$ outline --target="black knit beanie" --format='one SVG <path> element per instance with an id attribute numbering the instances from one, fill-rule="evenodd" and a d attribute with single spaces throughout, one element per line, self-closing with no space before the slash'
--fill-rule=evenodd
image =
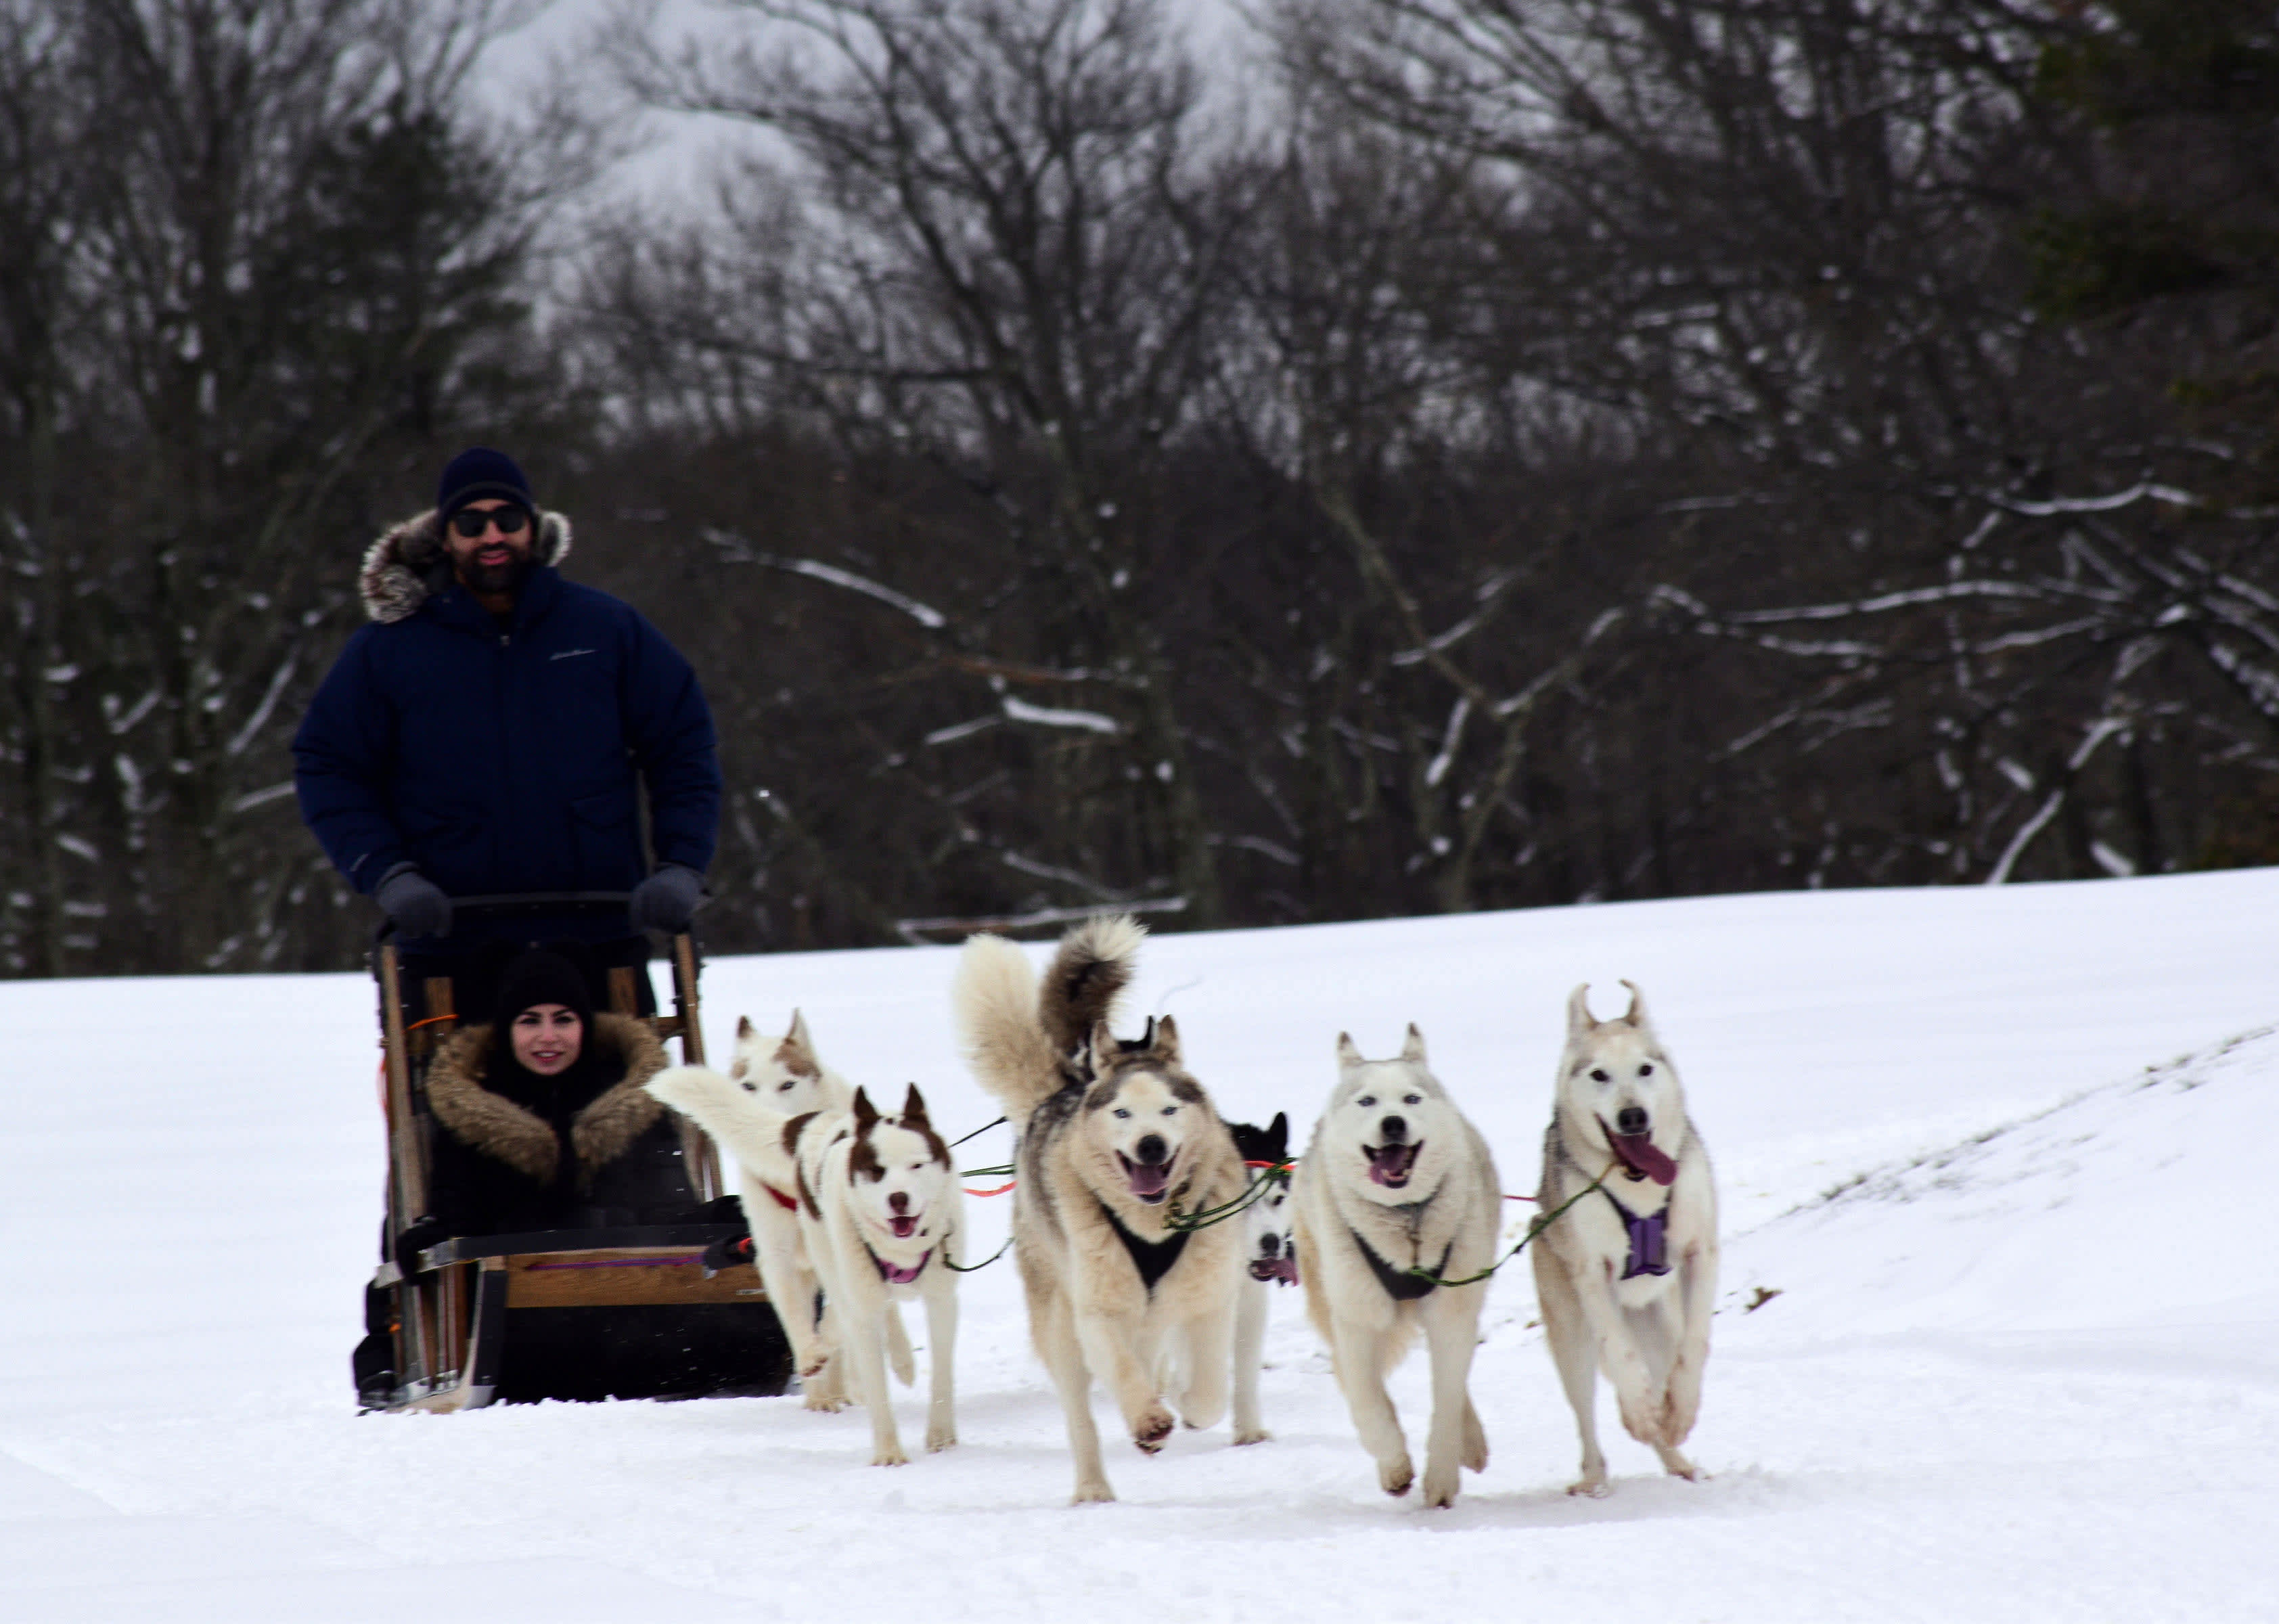
<path id="1" fill-rule="evenodd" d="M 532 948 L 514 960 L 503 974 L 494 1019 L 502 1032 L 524 1011 L 539 1005 L 557 1004 L 573 1012 L 589 1033 L 594 1021 L 594 1003 L 589 977 L 560 944 Z"/>
<path id="2" fill-rule="evenodd" d="M 535 514 L 538 508 L 526 479 L 514 460 L 501 451 L 477 446 L 461 453 L 448 464 L 439 481 L 436 507 L 438 526 L 446 525 L 457 510 L 477 501 L 497 499 L 515 502 Z"/>

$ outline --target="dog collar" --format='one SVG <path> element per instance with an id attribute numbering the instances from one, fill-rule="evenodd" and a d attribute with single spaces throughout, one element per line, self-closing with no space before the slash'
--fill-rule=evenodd
<path id="1" fill-rule="evenodd" d="M 1358 1233 L 1348 1226 L 1348 1232 L 1383 1288 L 1396 1302 L 1421 1298 L 1437 1287 L 1439 1281 L 1422 1277 L 1404 1270 L 1398 1270 L 1380 1257 Z M 1438 1266 L 1429 1272 L 1435 1275 L 1445 1275 L 1453 1250 L 1453 1236 Z"/>
<path id="2" fill-rule="evenodd" d="M 1625 1226 L 1628 1238 L 1628 1253 L 1622 1278 L 1625 1280 L 1642 1275 L 1661 1276 L 1669 1274 L 1671 1268 L 1666 1258 L 1666 1229 L 1669 1212 L 1668 1203 L 1648 1216 L 1633 1214 L 1603 1184 L 1600 1189 L 1614 1207 Z"/>
<path id="3" fill-rule="evenodd" d="M 1177 1261 L 1189 1237 L 1189 1231 L 1177 1231 L 1164 1240 L 1151 1242 L 1134 1235 L 1111 1209 L 1095 1199 L 1102 1214 L 1127 1251 L 1149 1294 Z"/>
<path id="4" fill-rule="evenodd" d="M 762 1181 L 762 1187 L 778 1206 L 787 1211 L 796 1213 L 799 1207 L 798 1199 Z"/>

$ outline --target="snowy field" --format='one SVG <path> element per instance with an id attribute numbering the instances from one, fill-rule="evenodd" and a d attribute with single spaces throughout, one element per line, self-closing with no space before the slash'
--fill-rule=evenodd
<path id="1" fill-rule="evenodd" d="M 965 1282 L 957 1450 L 894 1471 L 868 1467 L 868 1424 L 779 1399 L 498 1408 L 453 1417 L 356 1416 L 348 1378 L 382 1179 L 371 994 L 356 977 L 0 984 L 0 1620 L 1790 1620 L 2279 1619 L 2279 1285 L 2266 1178 L 2238 1160 L 2279 1138 L 2279 870 L 2065 885 L 1760 896 L 1166 938 L 1149 946 L 1132 1012 L 1176 1011 L 1192 1063 L 1230 1116 L 1313 1118 L 1341 1027 L 1381 1055 L 1417 1020 L 1439 1074 L 1488 1136 L 1508 1190 L 1531 1191 L 1567 990 L 1591 980 L 1602 1015 L 1620 1012 L 1619 976 L 1645 985 L 1722 1177 L 1726 1267 L 1692 1484 L 1663 1478 L 1600 1401 L 1615 1490 L 1603 1502 L 1569 1499 L 1577 1447 L 1534 1319 L 1524 1262 L 1497 1278 L 1472 1384 L 1493 1457 L 1448 1513 L 1380 1496 L 1294 1292 L 1278 1298 L 1263 1392 L 1274 1442 L 1235 1451 L 1225 1429 L 1182 1434 L 1155 1459 L 1109 1443 L 1119 1504 L 1074 1510 L 1060 1419 L 1026 1335 L 1009 1263 Z M 953 1133 L 994 1115 L 953 1057 L 944 949 L 720 961 L 706 978 L 710 1036 L 722 1049 L 740 1012 L 776 1029 L 800 1006 L 825 1057 L 857 1082 L 921 1084 Z M 1422 1441 L 1422 1355 L 1395 1384 L 1413 1440 Z M 1005 1159 L 1001 1128 L 965 1147 L 973 1166 Z M 994 1247 L 1007 1202 L 971 1204 Z M 906 1437 L 923 1428 L 919 1403 L 900 1395 Z"/>

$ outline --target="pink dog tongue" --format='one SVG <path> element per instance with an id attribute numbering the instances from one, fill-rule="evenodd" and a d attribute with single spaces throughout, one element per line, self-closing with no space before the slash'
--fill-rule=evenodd
<path id="1" fill-rule="evenodd" d="M 1379 1147 L 1369 1153 L 1371 1179 L 1379 1184 L 1396 1187 L 1408 1177 L 1419 1145 L 1397 1143 Z"/>
<path id="2" fill-rule="evenodd" d="M 1129 1185 L 1134 1194 L 1145 1198 L 1161 1193 L 1167 1185 L 1170 1163 L 1134 1163 L 1127 1160 L 1125 1163 Z"/>
<path id="3" fill-rule="evenodd" d="M 1668 1186 L 1673 1183 L 1677 1171 L 1676 1164 L 1653 1143 L 1649 1134 L 1629 1135 L 1609 1134 L 1609 1140 L 1618 1158 L 1634 1173 L 1653 1179 L 1658 1185 Z"/>

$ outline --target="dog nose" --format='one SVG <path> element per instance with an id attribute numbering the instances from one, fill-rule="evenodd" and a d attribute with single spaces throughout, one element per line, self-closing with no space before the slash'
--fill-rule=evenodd
<path id="1" fill-rule="evenodd" d="M 1280 1241 L 1278 1237 L 1270 1235 L 1260 1237 L 1259 1247 L 1261 1254 L 1267 1257 L 1278 1257 L 1280 1253 Z"/>
<path id="2" fill-rule="evenodd" d="M 1617 1115 L 1617 1130 L 1623 1135 L 1636 1135 L 1646 1132 L 1650 1122 L 1647 1112 L 1642 1107 L 1633 1106 L 1623 1107 Z"/>
<path id="3" fill-rule="evenodd" d="M 1150 1165 L 1160 1164 L 1168 1159 L 1166 1143 L 1160 1136 L 1151 1133 L 1141 1139 L 1136 1147 L 1138 1161 Z"/>
<path id="4" fill-rule="evenodd" d="M 910 1199 L 906 1192 L 896 1191 L 889 1194 L 888 1204 L 891 1210 L 897 1214 L 906 1213 Z"/>
<path id="5" fill-rule="evenodd" d="M 1406 1120 L 1397 1115 L 1390 1115 L 1381 1120 L 1380 1131 L 1382 1143 L 1397 1144 L 1404 1140 L 1406 1133 Z"/>

